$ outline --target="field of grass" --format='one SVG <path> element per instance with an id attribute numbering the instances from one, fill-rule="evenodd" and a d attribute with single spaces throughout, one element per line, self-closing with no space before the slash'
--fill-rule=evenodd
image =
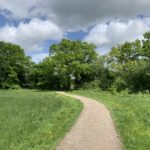
<path id="1" fill-rule="evenodd" d="M 150 95 L 146 94 L 134 94 L 130 95 L 125 93 L 115 94 L 116 95 L 106 92 L 104 92 L 88 90 L 84 91 L 85 90 L 81 90 L 79 91 L 75 91 L 72 93 L 76 93 L 79 95 L 83 95 L 97 100 L 103 103 L 109 109 L 111 113 L 118 132 L 121 137 L 121 138 L 123 145 L 123 149 L 126 150 L 149 150 L 150 148 Z"/>
<path id="2" fill-rule="evenodd" d="M 68 130 L 74 122 L 80 112 L 82 108 L 82 104 L 78 101 L 72 100 L 71 98 L 60 96 L 53 92 L 45 92 L 26 90 L 11 90 L 5 91 L 1 90 L 0 93 L 0 150 L 52 150 L 55 146 Z"/>

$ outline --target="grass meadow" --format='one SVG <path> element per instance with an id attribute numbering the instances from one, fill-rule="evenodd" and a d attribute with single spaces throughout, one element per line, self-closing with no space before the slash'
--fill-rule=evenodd
<path id="1" fill-rule="evenodd" d="M 0 150 L 49 150 L 53 149 L 60 140 L 69 129 L 76 119 L 82 109 L 82 104 L 78 101 L 73 100 L 70 98 L 61 96 L 53 92 L 47 92 L 27 90 L 10 90 L 6 91 L 1 89 L 0 94 Z"/>
<path id="2" fill-rule="evenodd" d="M 74 94 L 83 95 L 97 100 L 105 104 L 110 111 L 116 127 L 122 141 L 124 150 L 149 150 L 150 148 L 150 95 L 148 94 L 134 94 L 130 95 L 124 92 L 124 93 L 117 94 L 119 93 L 113 94 L 107 92 L 103 92 L 91 90 L 81 90 L 79 91 L 75 91 L 71 94 Z"/>

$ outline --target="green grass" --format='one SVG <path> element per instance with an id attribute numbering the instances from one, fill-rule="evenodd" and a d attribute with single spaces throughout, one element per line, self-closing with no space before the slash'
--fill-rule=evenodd
<path id="1" fill-rule="evenodd" d="M 0 93 L 0 150 L 52 150 L 69 129 L 76 119 L 80 112 L 82 108 L 82 104 L 78 101 L 73 100 L 67 97 L 61 96 L 53 92 L 45 92 L 26 90 L 15 90 L 5 91 L 1 90 Z"/>
<path id="2" fill-rule="evenodd" d="M 116 94 L 114 95 L 110 93 L 106 92 L 104 92 L 88 90 L 84 91 L 83 90 L 79 91 L 75 91 L 72 93 L 75 93 L 89 97 L 97 100 L 105 104 L 110 111 L 112 115 L 115 125 L 120 136 L 123 144 L 123 149 L 126 150 L 149 150 L 150 148 L 150 95 L 146 94 L 134 94 L 130 95 L 125 93 Z"/>

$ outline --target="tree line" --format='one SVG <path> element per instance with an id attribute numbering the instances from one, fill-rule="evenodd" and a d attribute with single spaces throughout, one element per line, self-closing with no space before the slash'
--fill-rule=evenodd
<path id="1" fill-rule="evenodd" d="M 20 46 L 10 43 L 0 42 L 0 89 L 15 89 L 19 88 L 42 89 L 63 90 L 67 90 L 83 88 L 85 89 L 90 88 L 97 88 L 103 90 L 118 91 L 127 90 L 131 93 L 140 91 L 142 92 L 150 90 L 150 32 L 145 32 L 143 40 L 136 40 L 132 42 L 126 42 L 122 44 L 112 47 L 111 51 L 106 55 L 102 56 L 96 52 L 96 47 L 94 44 L 80 41 L 81 40 L 73 41 L 67 39 L 63 39 L 60 43 L 51 45 L 49 49 L 49 57 L 45 58 L 43 61 L 38 64 L 32 62 L 31 58 L 25 55 L 24 50 Z"/>

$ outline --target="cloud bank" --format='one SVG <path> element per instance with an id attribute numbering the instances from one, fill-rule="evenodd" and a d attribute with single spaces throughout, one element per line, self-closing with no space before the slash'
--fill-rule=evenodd
<path id="1" fill-rule="evenodd" d="M 84 41 L 91 42 L 97 45 L 98 49 L 101 50 L 101 49 L 104 50 L 104 48 L 108 48 L 102 53 L 104 53 L 108 52 L 113 45 L 119 44 L 123 43 L 127 41 L 132 41 L 138 39 L 142 39 L 143 37 L 143 33 L 147 32 L 145 31 L 150 31 L 150 18 L 145 18 L 143 19 L 131 19 L 125 22 L 118 20 L 112 21 L 108 23 L 102 23 L 98 24 L 92 28 L 89 32 L 89 33 L 84 39 Z"/>
<path id="2" fill-rule="evenodd" d="M 44 21 L 37 19 L 32 19 L 29 23 L 25 23 L 21 22 L 17 27 L 13 26 L 7 25 L 1 28 L 0 29 L 0 40 L 3 40 L 7 42 L 10 42 L 21 45 L 26 51 L 26 52 L 33 51 L 42 51 L 43 49 L 42 45 L 44 42 L 45 41 L 50 39 L 51 40 L 60 40 L 63 36 L 63 31 L 55 24 L 49 21 Z"/>
<path id="3" fill-rule="evenodd" d="M 124 17 L 128 18 L 137 16 L 138 15 L 150 15 L 150 10 L 149 12 L 150 5 L 150 1 L 148 0 L 127 0 L 123 1 L 117 0 L 91 0 L 58 0 L 36 0 L 28 1 L 30 0 L 23 1 L 25 0 L 0 0 L 0 10 L 3 11 L 3 14 L 9 17 L 17 19 L 22 19 L 29 18 L 31 19 L 36 17 L 39 18 L 44 17 L 51 20 L 53 22 L 54 22 L 60 26 L 67 27 L 72 28 L 70 27 L 85 26 L 89 24 L 95 23 L 105 18 L 120 17 Z"/>
<path id="4" fill-rule="evenodd" d="M 53 40 L 58 41 L 67 35 L 71 32 L 86 31 L 87 35 L 83 40 L 95 43 L 100 51 L 103 53 L 107 53 L 111 46 L 115 44 L 121 43 L 128 40 L 130 41 L 138 38 L 142 38 L 142 34 L 146 31 L 150 31 L 150 0 L 127 0 L 123 1 L 117 0 L 43 0 L 24 0 L 0 0 L 0 15 L 4 16 L 10 22 L 12 22 L 12 24 L 6 22 L 4 26 L 0 27 L 0 40 L 3 40 L 7 42 L 12 42 L 20 45 L 25 48 L 26 52 L 41 51 L 41 56 L 44 56 L 45 53 L 43 43 L 48 40 Z M 18 23 L 17 25 L 13 25 L 14 21 Z"/>

